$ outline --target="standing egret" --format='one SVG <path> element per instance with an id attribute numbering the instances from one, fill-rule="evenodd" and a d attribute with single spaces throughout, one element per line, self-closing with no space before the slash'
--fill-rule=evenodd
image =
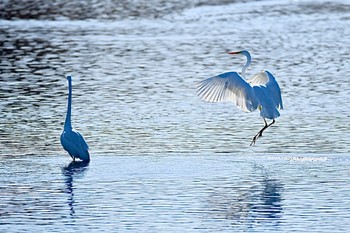
<path id="1" fill-rule="evenodd" d="M 241 51 L 235 52 L 229 52 L 229 54 L 241 54 L 247 57 L 247 63 L 243 66 L 241 75 L 234 71 L 232 72 L 227 72 L 207 79 L 200 82 L 197 89 L 197 93 L 200 98 L 206 101 L 211 102 L 231 101 L 233 102 L 244 111 L 249 112 L 259 109 L 260 111 L 260 115 L 263 119 L 265 124 L 263 128 L 254 136 L 250 145 L 254 145 L 257 139 L 261 137 L 263 132 L 275 122 L 275 118 L 280 116 L 278 109 L 283 109 L 283 105 L 280 88 L 274 76 L 267 70 L 263 70 L 249 79 L 245 81 L 245 72 L 251 62 L 251 57 L 249 52 L 245 50 Z M 265 119 L 271 119 L 272 121 L 269 125 Z"/>
<path id="2" fill-rule="evenodd" d="M 90 161 L 89 148 L 82 135 L 78 132 L 73 129 L 71 123 L 71 113 L 72 91 L 72 78 L 71 76 L 67 76 L 68 84 L 68 104 L 66 117 L 64 125 L 64 129 L 61 135 L 61 143 L 63 147 L 69 154 L 73 159 L 74 162 L 76 157 L 83 161 L 88 162 Z"/>

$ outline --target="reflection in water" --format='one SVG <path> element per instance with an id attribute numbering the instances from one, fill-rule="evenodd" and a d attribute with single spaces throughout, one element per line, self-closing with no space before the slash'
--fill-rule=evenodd
<path id="1" fill-rule="evenodd" d="M 210 197 L 211 211 L 215 219 L 227 219 L 231 221 L 230 224 L 233 226 L 245 226 L 249 228 L 254 227 L 254 225 L 258 225 L 267 224 L 274 227 L 278 226 L 280 224 L 280 220 L 283 209 L 282 204 L 282 197 L 283 185 L 278 180 L 269 178 L 266 171 L 263 171 L 264 174 L 259 179 L 250 180 L 246 180 L 237 188 L 237 184 L 224 187 L 217 187 L 215 193 Z"/>
<path id="2" fill-rule="evenodd" d="M 277 219 L 281 217 L 282 209 L 281 201 L 282 201 L 281 195 L 282 185 L 278 181 L 273 179 L 266 178 L 262 181 L 263 189 L 257 196 L 257 200 L 251 205 L 252 215 L 254 219 L 261 220 L 273 219 Z"/>
<path id="3" fill-rule="evenodd" d="M 89 162 L 79 161 L 71 162 L 71 163 L 63 168 L 63 174 L 65 177 L 66 188 L 66 192 L 69 194 L 68 203 L 68 204 L 70 208 L 70 214 L 72 217 L 75 213 L 74 206 L 75 199 L 74 201 L 74 184 L 73 182 L 75 177 L 79 177 L 79 175 L 83 175 L 89 165 Z"/>
<path id="4" fill-rule="evenodd" d="M 252 218 L 258 221 L 271 220 L 275 219 L 276 220 L 281 217 L 282 210 L 282 206 L 281 204 L 282 200 L 281 193 L 283 189 L 282 184 L 278 182 L 278 180 L 270 178 L 268 170 L 262 166 L 255 165 L 254 168 L 255 173 L 262 173 L 262 179 L 260 182 L 262 187 L 261 191 L 257 192 L 253 199 L 254 200 L 251 206 Z"/>

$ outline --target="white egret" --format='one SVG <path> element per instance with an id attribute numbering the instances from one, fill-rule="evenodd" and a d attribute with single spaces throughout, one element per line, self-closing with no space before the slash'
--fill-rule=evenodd
<path id="1" fill-rule="evenodd" d="M 241 75 L 234 71 L 232 72 L 227 72 L 207 79 L 200 82 L 197 89 L 197 93 L 200 98 L 206 101 L 211 102 L 231 101 L 233 102 L 244 111 L 249 112 L 259 109 L 260 111 L 260 115 L 263 119 L 265 124 L 263 128 L 254 136 L 250 145 L 254 145 L 257 139 L 261 137 L 263 132 L 275 122 L 275 118 L 280 117 L 279 109 L 283 109 L 283 105 L 280 88 L 274 76 L 267 70 L 263 70 L 249 79 L 245 81 L 245 72 L 251 62 L 251 57 L 249 52 L 245 50 L 241 51 L 235 52 L 229 52 L 229 54 L 241 54 L 247 57 L 247 63 L 243 66 Z M 271 119 L 272 121 L 269 125 L 265 119 Z"/>
<path id="2" fill-rule="evenodd" d="M 71 123 L 71 113 L 72 91 L 72 78 L 71 76 L 67 76 L 68 84 L 68 101 L 67 112 L 65 121 L 64 126 L 64 130 L 61 135 L 61 143 L 63 147 L 69 154 L 73 159 L 74 162 L 76 157 L 83 161 L 88 162 L 90 161 L 89 148 L 82 135 L 78 132 L 73 129 Z"/>

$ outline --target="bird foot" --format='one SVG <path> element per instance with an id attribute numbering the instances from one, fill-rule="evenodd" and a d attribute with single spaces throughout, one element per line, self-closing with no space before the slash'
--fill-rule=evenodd
<path id="1" fill-rule="evenodd" d="M 257 139 L 258 140 L 261 136 L 262 138 L 262 134 L 264 131 L 265 130 L 273 124 L 275 123 L 275 122 L 274 118 L 273 121 L 269 124 L 268 125 L 266 121 L 264 118 L 265 125 L 253 138 L 252 142 L 251 142 L 250 146 L 254 145 Z"/>
<path id="2" fill-rule="evenodd" d="M 256 141 L 261 137 L 262 137 L 262 132 L 260 132 L 254 136 L 250 145 L 251 146 L 255 145 Z"/>

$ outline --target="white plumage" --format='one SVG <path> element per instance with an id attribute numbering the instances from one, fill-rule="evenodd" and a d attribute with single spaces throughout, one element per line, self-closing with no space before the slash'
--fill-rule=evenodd
<path id="1" fill-rule="evenodd" d="M 278 110 L 283 109 L 283 106 L 280 87 L 272 73 L 267 70 L 263 70 L 246 81 L 243 77 L 245 76 L 245 71 L 251 62 L 251 57 L 248 51 L 244 50 L 237 52 L 230 52 L 230 54 L 242 54 L 247 57 L 247 61 L 242 70 L 242 76 L 236 72 L 229 72 L 217 75 L 217 76 L 206 79 L 200 82 L 197 88 L 197 94 L 202 99 L 209 102 L 216 102 L 229 101 L 234 103 L 244 111 L 249 112 L 259 109 L 260 111 L 260 116 L 264 119 L 265 125 L 253 139 L 251 145 L 254 144 L 257 139 L 262 136 L 263 131 L 275 122 L 274 118 L 281 116 Z M 265 118 L 273 120 L 271 124 L 267 124 Z"/>
<path id="2" fill-rule="evenodd" d="M 67 76 L 68 84 L 68 99 L 67 112 L 64 126 L 64 130 L 61 135 L 60 140 L 61 138 L 61 143 L 63 147 L 69 154 L 75 162 L 75 158 L 81 159 L 83 161 L 90 162 L 89 147 L 88 145 L 81 134 L 72 128 L 71 121 L 71 116 L 72 94 L 72 78 L 71 76 Z"/>

